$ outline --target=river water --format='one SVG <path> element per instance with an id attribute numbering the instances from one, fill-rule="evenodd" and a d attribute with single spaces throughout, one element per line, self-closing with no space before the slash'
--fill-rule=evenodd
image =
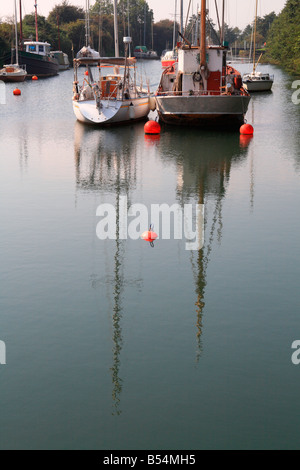
<path id="1" fill-rule="evenodd" d="M 142 449 L 146 450 L 255 449 L 297 449 L 300 445 L 299 401 L 300 367 L 292 361 L 292 343 L 300 338 L 300 217 L 300 161 L 299 138 L 300 106 L 292 103 L 292 77 L 279 68 L 268 66 L 275 77 L 273 92 L 253 96 L 246 118 L 254 126 L 254 138 L 244 141 L 238 133 L 163 126 L 159 138 L 145 138 L 143 123 L 101 130 L 77 123 L 72 108 L 72 69 L 53 78 L 20 84 L 22 96 L 12 96 L 13 85 L 6 84 L 6 105 L 1 105 L 0 150 L 0 228 L 1 252 L 0 275 L 0 338 L 3 347 L 0 369 L 0 449 Z M 161 236 L 152 245 L 141 239 L 98 239 L 99 206 L 106 203 L 117 207 L 120 199 L 129 205 L 142 203 L 149 211 L 153 204 L 204 206 L 203 248 L 188 251 L 185 236 L 176 239 L 172 230 L 169 241 Z M 161 63 L 155 61 L 144 64 L 153 90 L 159 79 Z M 244 72 L 250 67 L 242 64 L 239 71 Z"/>

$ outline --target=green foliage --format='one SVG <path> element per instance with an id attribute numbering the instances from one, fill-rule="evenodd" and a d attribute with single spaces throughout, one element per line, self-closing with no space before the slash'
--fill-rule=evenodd
<path id="1" fill-rule="evenodd" d="M 267 38 L 267 50 L 268 56 L 279 64 L 283 66 L 288 70 L 292 72 L 300 73 L 300 5 L 299 0 L 288 0 L 284 8 L 272 25 Z"/>
<path id="2" fill-rule="evenodd" d="M 70 5 L 67 0 L 63 0 L 62 5 L 56 5 L 49 14 L 47 20 L 49 22 L 56 25 L 58 21 L 60 25 L 69 23 L 74 22 L 80 19 L 84 19 L 84 9 L 80 8 Z"/>
<path id="3" fill-rule="evenodd" d="M 53 46 L 57 39 L 57 28 L 52 25 L 51 23 L 47 22 L 45 17 L 39 15 L 37 16 L 38 30 L 38 37 L 39 41 L 47 41 Z M 35 40 L 36 36 L 35 21 L 35 14 L 29 14 L 24 17 L 23 22 L 23 38 Z"/>
<path id="4" fill-rule="evenodd" d="M 148 2 L 144 0 L 119 0 L 117 6 L 118 17 L 120 54 L 124 53 L 123 46 L 123 37 L 128 35 L 128 16 L 130 25 L 129 31 L 132 38 L 133 47 L 137 45 L 146 45 L 148 49 L 152 49 L 152 33 L 153 11 L 149 9 Z M 114 41 L 113 37 L 114 33 L 113 20 L 113 7 L 112 0 L 97 0 L 91 10 L 91 28 L 94 32 L 94 42 L 99 42 L 99 36 L 96 25 L 99 25 L 99 17 L 103 18 L 103 22 L 101 30 L 101 41 L 103 41 L 103 47 L 108 51 L 110 55 L 114 55 Z M 154 43 L 153 48 L 157 47 Z M 109 39 L 112 42 L 109 44 Z M 129 13 L 128 11 L 129 4 Z"/>
<path id="5" fill-rule="evenodd" d="M 13 24 L 5 23 L 0 23 L 0 58 L 1 58 L 11 51 L 12 44 L 13 46 L 15 41 L 14 32 L 14 28 Z"/>
<path id="6" fill-rule="evenodd" d="M 224 30 L 224 40 L 228 42 L 230 48 L 231 47 L 236 43 L 235 42 L 239 40 L 241 34 L 241 30 L 238 30 L 240 29 L 236 27 L 234 28 L 230 27 L 226 24 L 225 23 Z"/>
<path id="7" fill-rule="evenodd" d="M 85 42 L 85 33 L 84 22 L 78 19 L 79 20 L 62 25 L 60 27 L 61 34 L 64 34 L 68 39 L 70 41 L 71 47 L 73 46 L 74 53 L 74 57 L 76 54 L 83 46 Z M 62 50 L 64 50 L 63 48 L 62 46 Z"/>
<path id="8" fill-rule="evenodd" d="M 274 21 L 277 17 L 274 11 L 262 17 L 257 17 L 256 22 L 256 42 L 258 46 L 262 46 L 266 42 L 269 31 Z M 241 44 L 245 41 L 250 44 L 251 42 L 254 29 L 254 19 L 253 22 L 246 27 L 239 38 Z"/>
<path id="9" fill-rule="evenodd" d="M 286 5 L 279 17 L 273 12 L 257 19 L 257 47 L 262 47 L 267 40 L 267 52 L 269 57 L 291 70 L 300 72 L 300 0 L 287 0 Z M 153 11 L 149 7 L 147 0 L 117 0 L 120 54 L 124 54 L 123 45 L 123 37 L 130 35 L 133 41 L 132 50 L 137 45 L 145 45 L 149 49 L 154 49 L 160 55 L 163 50 L 172 48 L 174 23 L 167 19 L 154 23 Z M 46 19 L 45 17 L 38 15 L 38 26 L 39 40 L 48 41 L 54 50 L 59 48 L 59 42 L 62 50 L 67 53 L 71 59 L 73 54 L 77 53 L 85 43 L 85 13 L 83 9 L 69 4 L 69 0 L 62 0 L 60 4 L 56 4 Z M 95 0 L 90 12 L 90 45 L 103 55 L 109 56 L 114 55 L 114 35 L 113 0 Z M 250 43 L 253 29 L 253 21 L 242 32 L 237 28 L 232 28 L 225 24 L 225 39 L 231 47 L 243 47 L 245 41 Z M 0 23 L 0 57 L 9 52 L 14 41 L 12 23 Z M 23 37 L 27 39 L 35 39 L 35 14 L 25 15 L 23 22 Z M 186 38 L 192 41 L 195 18 L 191 16 L 186 33 Z M 214 43 L 218 40 L 217 36 L 219 32 L 215 30 L 216 26 L 212 24 L 208 26 L 208 31 Z M 128 18 L 130 24 L 128 28 Z"/>
<path id="10" fill-rule="evenodd" d="M 154 31 L 154 48 L 161 56 L 162 51 L 166 49 L 172 49 L 173 45 L 173 33 L 174 23 L 167 19 L 154 24 L 153 33 Z M 178 31 L 178 24 L 177 29 Z"/>

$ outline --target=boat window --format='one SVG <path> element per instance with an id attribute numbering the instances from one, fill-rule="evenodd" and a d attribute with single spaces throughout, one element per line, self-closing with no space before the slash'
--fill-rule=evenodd
<path id="1" fill-rule="evenodd" d="M 43 45 L 39 45 L 39 52 L 44 52 L 44 46 Z"/>
<path id="2" fill-rule="evenodd" d="M 26 49 L 30 52 L 36 52 L 36 46 L 34 45 L 28 45 L 27 48 L 29 49 Z"/>

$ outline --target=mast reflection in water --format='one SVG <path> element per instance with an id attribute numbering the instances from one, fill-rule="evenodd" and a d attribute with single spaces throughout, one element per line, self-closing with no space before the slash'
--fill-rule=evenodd
<path id="1" fill-rule="evenodd" d="M 202 204 L 205 208 L 204 220 L 205 232 L 204 246 L 200 249 L 192 252 L 184 250 L 190 258 L 195 285 L 196 297 L 194 301 L 196 314 L 195 318 L 197 361 L 202 354 L 202 342 L 203 320 L 205 305 L 205 291 L 207 283 L 207 270 L 215 239 L 220 244 L 222 236 L 222 208 L 230 177 L 230 172 L 233 165 L 238 165 L 247 157 L 248 143 L 240 143 L 239 134 L 207 133 L 195 134 L 194 130 L 185 130 L 184 134 L 165 129 L 161 139 L 150 142 L 144 138 L 143 127 L 138 125 L 116 129 L 97 130 L 83 126 L 78 121 L 75 125 L 75 149 L 76 183 L 79 192 L 95 191 L 99 203 L 107 197 L 114 200 L 116 209 L 117 235 L 114 245 L 113 263 L 114 267 L 112 277 L 106 272 L 104 278 L 92 276 L 92 287 L 96 287 L 105 284 L 113 288 L 113 304 L 111 314 L 113 331 L 112 335 L 113 347 L 113 364 L 111 368 L 113 386 L 112 395 L 114 406 L 114 414 L 120 414 L 120 399 L 123 383 L 120 373 L 122 349 L 123 345 L 122 324 L 123 315 L 122 298 L 125 286 L 130 284 L 140 289 L 143 283 L 140 275 L 131 280 L 124 276 L 126 240 L 119 240 L 119 196 L 126 196 L 130 207 L 131 198 L 144 197 L 138 191 L 143 187 L 147 169 L 140 176 L 139 169 L 143 166 L 145 154 L 151 159 L 153 152 L 167 168 L 177 176 L 177 186 L 170 189 L 175 191 L 175 198 L 182 207 L 186 204 Z M 137 152 L 142 145 L 144 150 L 137 156 Z M 156 188 L 159 185 L 155 179 Z"/>
<path id="2" fill-rule="evenodd" d="M 170 165 L 175 159 L 177 170 L 177 184 L 176 193 L 177 199 L 182 206 L 188 203 L 203 204 L 205 209 L 204 222 L 204 242 L 202 248 L 190 254 L 193 273 L 196 289 L 196 313 L 197 359 L 198 361 L 202 351 L 201 339 L 203 327 L 203 318 L 205 303 L 205 290 L 207 282 L 207 270 L 215 237 L 220 244 L 222 236 L 222 207 L 230 177 L 231 165 L 238 165 L 246 159 L 248 149 L 251 139 L 241 141 L 239 134 L 202 132 L 199 136 L 197 148 L 195 147 L 194 130 L 185 130 L 184 135 L 173 132 L 168 134 L 164 141 L 165 148 L 161 150 Z"/>
<path id="3" fill-rule="evenodd" d="M 127 126 L 123 128 L 112 130 L 106 129 L 102 131 L 87 127 L 76 121 L 75 126 L 75 160 L 77 189 L 87 191 L 94 191 L 104 193 L 112 193 L 115 197 L 116 219 L 117 229 L 113 259 L 113 276 L 106 273 L 105 278 L 96 278 L 92 275 L 92 284 L 94 288 L 104 283 L 113 288 L 112 327 L 113 355 L 113 361 L 111 369 L 113 386 L 112 395 L 114 406 L 113 414 L 119 415 L 121 413 L 120 406 L 120 397 L 122 390 L 122 380 L 120 376 L 120 357 L 123 343 L 122 332 L 122 317 L 123 313 L 122 302 L 122 296 L 125 284 L 134 284 L 140 289 L 142 278 L 137 278 L 133 281 L 124 279 L 124 261 L 125 241 L 119 238 L 119 219 L 120 215 L 119 198 L 124 194 L 130 202 L 130 191 L 136 187 L 136 155 L 131 146 L 132 139 L 136 137 L 135 129 L 141 129 L 137 126 Z"/>

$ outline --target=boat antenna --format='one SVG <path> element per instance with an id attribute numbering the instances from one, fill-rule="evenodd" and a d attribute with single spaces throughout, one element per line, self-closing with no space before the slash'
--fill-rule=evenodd
<path id="1" fill-rule="evenodd" d="M 35 9 L 35 23 L 36 37 L 36 41 L 37 43 L 39 39 L 38 38 L 38 28 L 37 13 L 37 0 L 36 0 L 34 5 Z"/>

